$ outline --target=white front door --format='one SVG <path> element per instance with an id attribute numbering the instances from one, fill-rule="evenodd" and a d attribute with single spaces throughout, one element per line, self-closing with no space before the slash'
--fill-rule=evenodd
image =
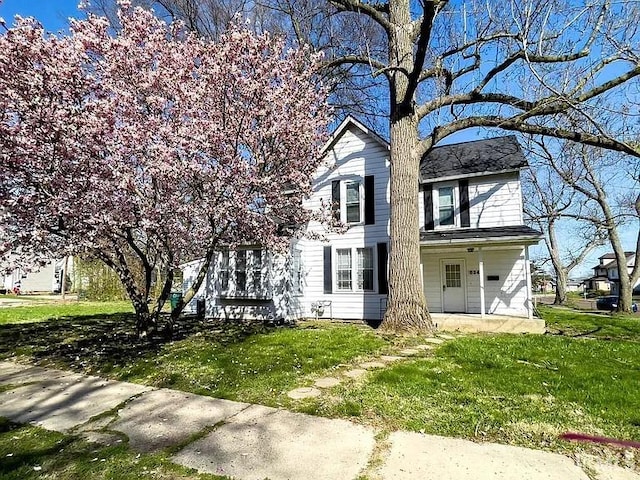
<path id="1" fill-rule="evenodd" d="M 441 278 L 442 288 L 443 312 L 466 312 L 465 269 L 464 260 L 441 260 Z"/>

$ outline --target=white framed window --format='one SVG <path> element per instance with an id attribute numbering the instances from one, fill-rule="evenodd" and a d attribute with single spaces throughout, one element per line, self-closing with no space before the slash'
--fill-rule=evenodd
<path id="1" fill-rule="evenodd" d="M 229 288 L 229 252 L 230 251 L 226 250 L 221 252 L 219 275 L 220 290 L 227 291 Z"/>
<path id="2" fill-rule="evenodd" d="M 251 255 L 252 285 L 253 292 L 257 293 L 261 291 L 262 287 L 262 281 L 263 259 L 263 251 L 259 249 L 255 249 L 250 251 Z"/>
<path id="3" fill-rule="evenodd" d="M 362 183 L 358 181 L 348 181 L 344 183 L 345 187 L 345 200 L 344 204 L 345 212 L 344 218 L 346 223 L 360 223 L 362 220 Z"/>
<path id="4" fill-rule="evenodd" d="M 247 287 L 247 250 L 240 250 L 236 252 L 235 267 L 235 287 L 237 292 L 245 292 Z"/>
<path id="5" fill-rule="evenodd" d="M 255 248 L 251 249 L 227 250 L 220 251 L 218 274 L 218 286 L 220 294 L 226 297 L 240 296 L 245 297 L 262 297 L 270 294 L 268 278 L 269 258 L 267 250 Z"/>
<path id="6" fill-rule="evenodd" d="M 373 247 L 357 248 L 357 289 L 365 291 L 374 291 L 374 278 L 373 255 Z"/>
<path id="7" fill-rule="evenodd" d="M 374 247 L 362 247 L 356 248 L 336 249 L 336 253 L 335 274 L 337 291 L 374 291 Z"/>
<path id="8" fill-rule="evenodd" d="M 454 183 L 434 185 L 434 224 L 436 228 L 449 228 L 456 227 L 459 223 L 458 215 L 456 214 L 458 207 L 458 186 Z"/>
<path id="9" fill-rule="evenodd" d="M 337 264 L 336 262 L 337 289 L 351 291 L 352 289 L 352 264 L 351 249 L 337 249 L 336 252 Z"/>
<path id="10" fill-rule="evenodd" d="M 291 284 L 292 294 L 299 295 L 303 293 L 303 286 L 302 263 L 302 254 L 301 250 L 295 249 L 292 251 L 291 264 Z"/>

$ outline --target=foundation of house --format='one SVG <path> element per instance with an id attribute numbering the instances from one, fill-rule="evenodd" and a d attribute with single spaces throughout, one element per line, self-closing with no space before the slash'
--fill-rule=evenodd
<path id="1" fill-rule="evenodd" d="M 431 313 L 432 320 L 438 331 L 482 332 L 495 333 L 529 333 L 544 334 L 546 329 L 544 320 L 537 318 L 530 319 L 522 317 L 498 315 L 489 315 L 453 313 Z"/>

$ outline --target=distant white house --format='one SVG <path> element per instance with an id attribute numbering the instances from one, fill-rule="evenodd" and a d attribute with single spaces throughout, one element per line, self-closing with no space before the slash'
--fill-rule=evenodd
<path id="1" fill-rule="evenodd" d="M 12 291 L 17 287 L 21 293 L 59 293 L 61 290 L 62 279 L 64 275 L 65 263 L 65 259 L 52 259 L 46 265 L 39 267 L 35 266 L 29 270 L 17 268 L 11 272 L 5 273 L 2 277 L 2 289 L 8 292 Z M 68 262 L 70 271 L 73 262 Z"/>
<path id="2" fill-rule="evenodd" d="M 230 251 L 219 252 L 199 293 L 206 301 L 206 316 L 236 318 L 268 315 L 288 319 L 311 317 L 380 321 L 388 303 L 387 269 L 389 242 L 389 144 L 354 118 L 348 117 L 336 130 L 324 148 L 324 161 L 314 177 L 313 193 L 304 206 L 312 210 L 331 202 L 336 217 L 349 227 L 344 233 L 327 233 L 324 240 L 312 240 L 313 234 L 292 241 L 288 255 L 274 255 L 257 245 Z M 533 318 L 528 247 L 541 239 L 541 233 L 525 226 L 523 221 L 520 171 L 528 165 L 514 136 L 491 139 L 437 147 L 422 159 L 420 167 L 420 241 L 423 288 L 431 312 L 452 312 L 482 316 L 503 315 L 528 319 Z M 306 226 L 307 233 L 326 234 L 324 225 L 312 222 Z M 185 290 L 195 274 L 196 262 L 184 270 Z"/>

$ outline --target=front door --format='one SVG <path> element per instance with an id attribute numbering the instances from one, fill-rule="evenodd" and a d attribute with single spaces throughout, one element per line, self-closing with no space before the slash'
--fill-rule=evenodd
<path id="1" fill-rule="evenodd" d="M 442 296 L 443 302 L 443 312 L 466 312 L 465 272 L 464 260 L 441 260 L 441 267 Z"/>

